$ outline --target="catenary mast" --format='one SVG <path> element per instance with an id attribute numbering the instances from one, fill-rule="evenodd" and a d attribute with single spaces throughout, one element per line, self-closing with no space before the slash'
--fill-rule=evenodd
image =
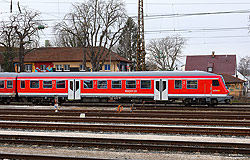
<path id="1" fill-rule="evenodd" d="M 136 66 L 136 70 L 139 71 L 144 71 L 146 70 L 145 59 L 145 48 L 144 31 L 144 23 L 143 6 L 143 0 L 138 0 L 138 22 L 137 39 L 137 53 Z"/>

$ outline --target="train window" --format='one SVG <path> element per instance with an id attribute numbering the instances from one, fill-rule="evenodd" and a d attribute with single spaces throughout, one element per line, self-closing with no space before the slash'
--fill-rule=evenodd
<path id="1" fill-rule="evenodd" d="M 182 89 L 182 80 L 175 80 L 175 89 Z"/>
<path id="2" fill-rule="evenodd" d="M 107 81 L 105 80 L 98 80 L 97 83 L 97 88 L 102 89 L 106 89 L 107 87 Z"/>
<path id="3" fill-rule="evenodd" d="M 159 81 L 156 81 L 156 88 L 159 92 L 160 91 L 159 87 L 160 89 L 159 83 L 160 85 Z"/>
<path id="4" fill-rule="evenodd" d="M 164 91 L 166 88 L 166 81 L 163 81 L 163 87 L 162 91 Z"/>
<path id="5" fill-rule="evenodd" d="M 70 90 L 73 91 L 73 81 L 70 81 Z"/>
<path id="6" fill-rule="evenodd" d="M 151 81 L 149 80 L 141 80 L 141 89 L 150 89 L 151 87 Z"/>
<path id="7" fill-rule="evenodd" d="M 121 80 L 114 80 L 116 81 L 112 81 L 112 88 L 115 89 L 121 89 L 122 88 L 122 84 Z"/>
<path id="8" fill-rule="evenodd" d="M 56 88 L 65 88 L 65 80 L 60 80 L 62 81 L 56 81 Z"/>
<path id="9" fill-rule="evenodd" d="M 21 82 L 20 86 L 21 85 L 20 87 L 23 88 L 25 88 L 25 80 L 21 80 L 20 84 Z"/>
<path id="10" fill-rule="evenodd" d="M 31 80 L 30 83 L 30 88 L 39 88 L 39 81 L 37 80 Z"/>
<path id="11" fill-rule="evenodd" d="M 7 88 L 13 88 L 13 81 L 7 81 Z"/>
<path id="12" fill-rule="evenodd" d="M 4 88 L 4 80 L 1 80 L 0 83 L 0 88 Z"/>
<path id="13" fill-rule="evenodd" d="M 198 87 L 198 81 L 196 80 L 187 80 L 187 89 L 197 89 Z"/>
<path id="14" fill-rule="evenodd" d="M 129 89 L 136 89 L 136 81 L 134 80 L 127 80 L 126 83 L 126 88 Z"/>
<path id="15" fill-rule="evenodd" d="M 78 90 L 80 85 L 79 86 L 79 81 L 76 81 L 76 85 L 75 90 L 77 91 Z"/>
<path id="16" fill-rule="evenodd" d="M 219 81 L 217 80 L 212 80 L 212 85 L 215 86 L 220 86 Z"/>
<path id="17" fill-rule="evenodd" d="M 43 81 L 43 88 L 52 88 L 52 81 L 51 80 L 49 81 Z"/>
<path id="18" fill-rule="evenodd" d="M 84 80 L 84 86 L 83 84 L 84 88 L 93 88 L 93 80 Z"/>

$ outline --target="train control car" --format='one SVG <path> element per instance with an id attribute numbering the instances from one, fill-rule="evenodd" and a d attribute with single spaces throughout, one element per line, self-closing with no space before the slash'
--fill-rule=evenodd
<path id="1" fill-rule="evenodd" d="M 16 89 L 17 74 L 15 73 L 0 73 L 0 101 L 3 102 L 10 102 L 10 101 L 15 99 L 17 95 L 16 96 L 16 91 L 17 87 Z"/>
<path id="2" fill-rule="evenodd" d="M 226 87 L 222 76 L 201 71 L 148 71 L 146 72 L 61 72 L 39 73 L 35 72 L 31 73 L 21 73 L 16 76 L 17 83 L 14 81 L 15 77 L 12 77 L 13 81 L 13 90 L 15 90 L 15 83 L 16 85 L 16 94 L 20 100 L 37 101 L 53 101 L 56 95 L 59 97 L 59 101 L 71 100 L 96 102 L 107 101 L 110 99 L 114 99 L 118 101 L 142 101 L 151 100 L 160 101 L 173 101 L 181 98 L 186 105 L 193 104 L 216 104 L 219 102 L 229 102 L 230 100 L 229 92 Z M 5 83 L 7 86 L 7 81 Z"/>

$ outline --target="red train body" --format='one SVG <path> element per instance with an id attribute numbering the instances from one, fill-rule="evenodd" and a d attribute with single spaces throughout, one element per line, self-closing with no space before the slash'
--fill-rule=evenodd
<path id="1" fill-rule="evenodd" d="M 219 102 L 229 102 L 231 97 L 228 94 L 229 92 L 226 87 L 223 79 L 220 75 L 199 71 L 178 72 L 172 71 L 156 71 L 152 72 L 148 71 L 149 72 L 66 72 L 44 73 L 21 73 L 17 74 L 13 73 L 0 73 L 0 95 L 3 100 L 9 97 L 21 100 L 27 99 L 32 100 L 36 99 L 51 100 L 57 95 L 61 101 L 68 100 L 90 101 L 94 99 L 97 100 L 107 100 L 111 98 L 119 100 L 131 100 L 133 99 L 163 101 L 170 101 L 178 99 L 182 99 L 185 104 L 216 104 Z M 1 82 L 5 84 L 1 87 Z"/>

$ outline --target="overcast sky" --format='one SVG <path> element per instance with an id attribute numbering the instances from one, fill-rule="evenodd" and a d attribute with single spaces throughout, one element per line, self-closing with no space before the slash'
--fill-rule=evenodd
<path id="1" fill-rule="evenodd" d="M 210 54 L 213 50 L 217 54 L 236 54 L 238 59 L 244 56 L 250 55 L 250 43 L 249 26 L 250 22 L 249 18 L 250 12 L 250 0 L 195 0 L 191 1 L 185 0 L 144 0 L 145 30 L 146 45 L 152 38 L 163 38 L 169 35 L 173 35 L 178 34 L 187 39 L 187 43 L 183 51 L 184 55 L 205 55 Z M 51 40 L 54 36 L 52 30 L 53 25 L 57 22 L 61 21 L 64 15 L 72 9 L 71 3 L 80 2 L 84 2 L 86 1 L 74 0 L 20 0 L 21 6 L 26 6 L 30 9 L 42 12 L 41 17 L 48 26 L 41 35 L 42 40 L 40 45 L 43 46 L 45 38 Z M 137 16 L 138 0 L 124 0 L 126 6 L 127 12 L 129 16 Z M 10 0 L 0 0 L 0 18 L 9 16 Z M 17 11 L 17 0 L 13 0 L 13 10 Z"/>

